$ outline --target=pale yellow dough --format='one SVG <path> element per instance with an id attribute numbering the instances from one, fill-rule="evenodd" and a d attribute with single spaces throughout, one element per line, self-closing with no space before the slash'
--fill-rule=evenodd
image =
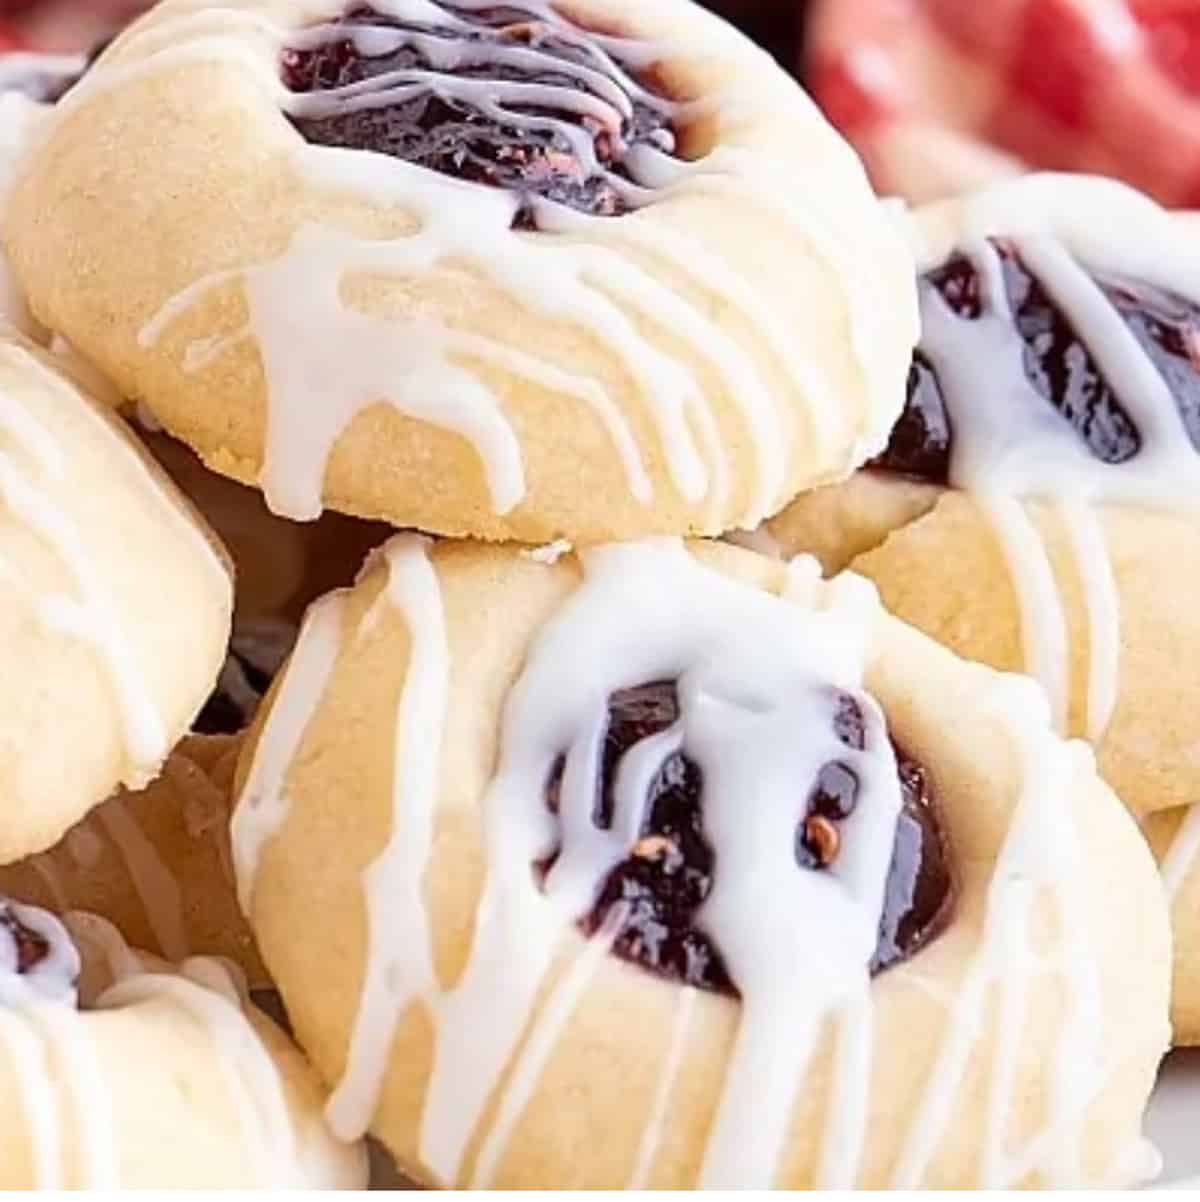
<path id="1" fill-rule="evenodd" d="M 221 968 L 213 962 L 197 970 L 199 984 L 174 980 L 179 970 L 140 956 L 150 984 L 134 979 L 132 996 L 103 996 L 115 979 L 108 960 L 115 942 L 119 955 L 132 956 L 113 929 L 87 915 L 73 915 L 68 922 L 83 961 L 79 1008 L 71 999 L 0 1002 L 0 1104 L 6 1119 L 0 1126 L 0 1185 L 1 1189 L 82 1188 L 103 1184 L 122 1189 L 364 1188 L 366 1181 L 365 1149 L 334 1140 L 323 1120 L 324 1093 L 306 1061 L 278 1028 L 248 1003 L 238 1003 Z M 116 1177 L 97 1182 L 97 1163 L 111 1159 Z M 32 1047 L 33 1065 L 20 1064 L 13 1049 Z M 49 1154 L 39 1121 L 48 1121 L 55 1144 Z M 280 1139 L 289 1141 L 291 1150 L 282 1159 Z"/>
<path id="2" fill-rule="evenodd" d="M 566 234 L 496 232 L 474 258 L 447 243 L 428 267 L 399 274 L 348 272 L 341 281 L 341 317 L 316 320 L 300 312 L 318 270 L 297 251 L 306 284 L 264 285 L 264 303 L 251 315 L 242 278 L 280 263 L 300 229 L 403 243 L 421 230 L 412 187 L 436 198 L 435 213 L 455 213 L 483 189 L 369 154 L 308 147 L 281 111 L 278 56 L 294 32 L 343 11 L 340 0 L 248 0 L 236 6 L 168 0 L 120 36 L 56 115 L 15 187 L 6 242 L 38 319 L 65 336 L 219 472 L 254 483 L 264 468 L 268 399 L 278 427 L 294 435 L 330 399 L 268 383 L 262 360 L 264 321 L 287 330 L 287 352 L 342 381 L 367 359 L 337 322 L 354 309 L 356 337 L 369 325 L 426 347 L 432 334 L 489 341 L 498 352 L 457 355 L 516 436 L 525 490 L 509 512 L 490 494 L 480 453 L 466 437 L 379 403 L 361 410 L 337 439 L 323 476 L 323 500 L 334 509 L 444 534 L 530 541 L 594 541 L 655 532 L 718 533 L 778 510 L 801 489 L 843 477 L 880 446 L 899 409 L 916 320 L 911 260 L 871 193 L 858 160 L 785 73 L 734 30 L 687 0 L 575 0 L 569 11 L 581 21 L 654 43 L 660 76 L 706 108 L 687 136 L 690 158 L 714 152 L 706 173 L 689 175 L 642 209 Z M 553 301 L 567 273 L 542 252 L 592 246 L 598 287 L 641 350 L 628 353 Z M 664 435 L 652 417 L 651 384 L 666 372 L 694 376 L 684 434 Z M 627 429 L 651 492 L 640 501 L 598 397 Z M 685 490 L 668 466 L 683 437 L 695 443 L 707 488 Z M 743 409 L 756 384 L 775 432 L 757 437 Z M 503 250 L 526 264 L 520 288 L 488 272 Z M 148 324 L 185 291 L 212 278 L 216 286 L 188 294 L 154 338 Z M 755 501 L 766 459 L 779 455 L 779 482 Z M 451 388 L 436 374 L 421 400 Z M 279 451 L 276 475 L 296 479 Z"/>
<path id="3" fill-rule="evenodd" d="M 122 791 L 90 813 L 50 850 L 0 869 L 0 892 L 61 915 L 77 909 L 103 915 L 120 929 L 132 945 L 175 962 L 192 955 L 220 956 L 238 965 L 252 990 L 271 987 L 236 899 L 228 831 L 238 740 L 227 737 L 190 737 L 169 757 L 161 777 L 139 793 Z"/>
<path id="4" fill-rule="evenodd" d="M 889 609 L 962 655 L 1004 670 L 1024 670 L 1020 613 L 1011 570 L 990 518 L 969 495 L 864 471 L 843 486 L 800 499 L 768 527 L 785 556 L 820 547 L 825 565 L 834 571 L 847 565 L 874 581 Z M 1120 665 L 1118 705 L 1096 752 L 1103 776 L 1137 815 L 1185 805 L 1200 795 L 1200 759 L 1196 747 L 1194 715 L 1200 696 L 1191 649 L 1200 646 L 1200 615 L 1182 582 L 1200 575 L 1200 525 L 1188 517 L 1126 507 L 1103 506 L 1097 510 L 1112 563 L 1120 602 Z M 1032 501 L 1025 506 L 1043 539 L 1055 573 L 1068 623 L 1071 652 L 1070 732 L 1084 735 L 1088 663 L 1088 627 L 1082 586 L 1061 520 L 1046 506 Z M 871 537 L 830 544 L 828 513 L 847 512 L 855 530 L 868 530 Z"/>
<path id="5" fill-rule="evenodd" d="M 251 921 L 304 1047 L 331 1085 L 342 1076 L 365 969 L 364 875 L 389 839 L 398 702 L 410 666 L 411 636 L 402 615 L 383 601 L 386 568 L 380 560 L 349 596 L 341 626 L 341 651 L 282 783 L 288 809 L 280 832 L 264 846 L 251 898 Z M 985 903 L 1024 779 L 1013 731 L 980 704 L 1000 680 L 880 612 L 870 618 L 867 687 L 882 705 L 894 738 L 929 770 L 959 875 L 959 895 L 950 929 L 911 961 L 876 978 L 865 1156 L 857 1184 L 882 1188 L 891 1181 L 921 1097 L 940 1072 L 969 967 L 980 953 Z M 441 543 L 431 551 L 444 606 L 452 669 L 432 849 L 423 889 L 440 985 L 449 990 L 467 962 L 487 859 L 481 799 L 495 765 L 501 712 L 534 637 L 579 586 L 579 563 L 570 555 L 549 566 L 507 550 Z M 1087 748 L 1075 745 L 1063 791 L 1053 797 L 1079 841 L 1068 886 L 1078 887 L 1102 1005 L 1092 1030 L 1104 1052 L 1094 1100 L 1081 1115 L 1079 1182 L 1129 1182 L 1139 1170 L 1121 1154 L 1135 1143 L 1143 1110 L 1167 1036 L 1169 936 L 1163 899 L 1152 859 L 1134 823 L 1093 770 Z M 623 1187 L 631 1179 L 668 1054 L 681 988 L 608 956 L 561 1030 L 501 1152 L 491 1184 L 511 1188 Z M 998 1080 L 1000 987 L 989 986 L 978 1029 L 968 1033 L 966 1078 L 953 1092 L 923 1185 L 956 1188 L 978 1184 L 994 1120 L 1007 1124 L 1003 1147 L 1015 1153 L 1041 1132 L 1064 1036 L 1062 980 L 1052 967 L 1031 976 L 1022 1005 L 1011 1095 Z M 736 1002 L 703 991 L 697 995 L 661 1139 L 646 1179 L 652 1187 L 690 1188 L 695 1185 L 740 1012 Z M 418 1002 L 403 1013 L 372 1127 L 410 1175 L 442 1186 L 418 1153 L 419 1137 L 434 1048 L 430 1013 Z M 825 1040 L 797 1097 L 778 1185 L 800 1188 L 817 1180 L 821 1138 L 834 1116 L 832 1040 Z M 698 543 L 693 554 L 725 573 L 777 592 L 786 580 L 783 565 L 732 548 Z M 1047 891 L 1032 897 L 1035 937 L 1048 966 L 1058 963 L 1056 906 Z M 468 1180 L 506 1089 L 502 1081 L 472 1137 L 458 1185 Z M 246 744 L 240 774 L 244 779 L 254 760 L 262 725 Z M 1013 1185 L 1045 1181 L 1035 1166 L 1013 1172 Z M 551 976 L 580 951 L 580 938 L 571 936 Z M 993 1088 L 1000 1110 L 989 1118 Z"/>
<path id="6" fill-rule="evenodd" d="M 0 684 L 0 864 L 50 847 L 95 804 L 112 794 L 121 783 L 138 788 L 154 777 L 207 698 L 224 659 L 231 619 L 234 586 L 222 548 L 188 503 L 121 424 L 56 371 L 54 360 L 16 341 L 0 340 L 0 661 L 5 665 Z"/>

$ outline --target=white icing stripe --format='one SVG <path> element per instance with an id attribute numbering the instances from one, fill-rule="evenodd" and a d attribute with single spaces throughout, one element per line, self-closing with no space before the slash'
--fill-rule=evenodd
<path id="1" fill-rule="evenodd" d="M 1095 508 L 1080 502 L 1064 501 L 1057 507 L 1066 527 L 1079 573 L 1088 620 L 1088 673 L 1085 735 L 1090 741 L 1098 745 L 1109 726 L 1118 701 L 1120 668 L 1120 602 L 1113 564 L 1106 545 L 1104 531 Z"/>
<path id="2" fill-rule="evenodd" d="M 41 1028 L 55 1063 L 54 1078 L 70 1109 L 69 1129 L 75 1137 L 72 1142 L 78 1167 L 77 1189 L 120 1189 L 119 1156 L 112 1103 L 92 1035 L 74 1008 L 60 1002 L 30 1007 L 25 1016 L 30 1025 Z"/>
<path id="3" fill-rule="evenodd" d="M 919 1188 L 948 1129 L 969 1060 L 983 1027 L 991 991 L 999 991 L 1000 1025 L 993 1061 L 982 1162 L 991 1176 L 983 1184 L 1013 1188 L 1030 1172 L 1039 1171 L 1051 1187 L 1078 1186 L 1084 1179 L 1081 1152 L 1083 1122 L 1105 1072 L 1101 1045 L 1102 1001 L 1086 901 L 1078 883 L 1081 878 L 1080 851 L 1069 799 L 1077 745 L 1057 743 L 1038 727 L 1039 699 L 1009 678 L 984 703 L 993 705 L 1012 731 L 1021 768 L 1021 792 L 989 889 L 980 947 L 959 986 L 946 1031 L 891 1182 L 893 1188 Z M 1065 993 L 1063 1025 L 1055 1043 L 1045 1141 L 1034 1138 L 1032 1159 L 1009 1151 L 1004 1142 L 1023 1041 L 1017 1028 L 1027 974 L 1035 970 L 1060 978 Z M 1050 892 L 1054 902 L 1058 947 L 1050 957 L 1034 957 L 1032 946 L 1033 890 Z"/>
<path id="4" fill-rule="evenodd" d="M 387 600 L 408 627 L 409 662 L 396 722 L 391 833 L 385 849 L 363 874 L 367 938 L 363 985 L 342 1079 L 330 1098 L 327 1113 L 331 1128 L 346 1140 L 356 1138 L 367 1128 L 377 1105 L 397 1024 L 412 1001 L 431 996 L 437 985 L 431 934 L 423 897 L 424 872 L 433 842 L 435 801 L 438 795 L 443 732 L 449 697 L 450 655 L 438 578 L 427 556 L 427 541 L 414 536 L 400 536 L 388 544 L 384 552 L 388 568 Z"/>
<path id="5" fill-rule="evenodd" d="M 984 1115 L 983 1141 L 979 1180 L 983 1188 L 1004 1189 L 1011 1181 L 1009 1166 L 1010 1128 L 1021 1049 L 1025 1043 L 1033 957 L 1028 939 L 1035 889 L 1031 881 L 1012 880 L 1007 890 L 1006 905 L 998 924 L 998 952 L 1005 966 L 997 1007 L 997 1027 Z"/>
<path id="6" fill-rule="evenodd" d="M 161 953 L 172 962 L 182 962 L 190 953 L 181 891 L 178 879 L 120 798 L 114 798 L 96 810 L 95 820 L 105 831 L 125 866 L 127 873 Z"/>
<path id="7" fill-rule="evenodd" d="M 290 803 L 286 795 L 286 775 L 322 697 L 340 651 L 345 595 L 334 593 L 315 604 L 306 615 L 295 653 L 286 668 L 255 757 L 231 819 L 231 835 L 239 902 L 244 913 L 249 913 L 261 852 L 286 821 Z"/>
<path id="8" fill-rule="evenodd" d="M 681 989 L 676 1004 L 671 1036 L 648 1118 L 641 1139 L 634 1167 L 626 1187 L 628 1191 L 649 1189 L 655 1161 L 661 1146 L 673 1096 L 678 1083 L 691 1031 L 691 1024 L 698 990 L 689 986 Z"/>
<path id="9" fill-rule="evenodd" d="M 69 516 L 22 471 L 14 454 L 0 449 L 0 500 L 56 554 L 73 581 L 76 595 L 52 594 L 41 599 L 38 616 L 49 626 L 77 638 L 94 648 L 105 665 L 122 723 L 128 759 L 126 778 L 138 782 L 161 763 L 168 749 L 164 723 L 79 530 Z M 62 485 L 67 462 L 49 432 L 13 396 L 0 392 L 0 437 L 6 438 L 48 484 Z"/>
<path id="10" fill-rule="evenodd" d="M 533 1022 L 529 1035 L 508 1076 L 492 1127 L 481 1146 L 470 1188 L 476 1190 L 489 1188 L 520 1117 L 537 1087 L 545 1065 L 583 995 L 591 984 L 625 924 L 628 914 L 624 903 L 618 903 L 610 910 L 600 931 L 590 939 L 553 990 Z"/>
<path id="11" fill-rule="evenodd" d="M 846 1190 L 856 1188 L 866 1139 L 870 1098 L 874 1018 L 869 981 L 864 980 L 860 993 L 849 1002 L 840 1014 L 831 1096 L 816 1184 L 817 1189 Z"/>
<path id="12" fill-rule="evenodd" d="M 41 879 L 49 892 L 57 912 L 62 913 L 70 907 L 63 881 L 52 859 L 45 852 L 28 858 L 26 863 Z"/>
<path id="13" fill-rule="evenodd" d="M 1161 873 L 1169 900 L 1174 901 L 1200 857 L 1200 805 L 1192 805 L 1187 811 L 1161 864 Z"/>
<path id="14" fill-rule="evenodd" d="M 976 494 L 980 506 L 989 517 L 1012 570 L 1011 579 L 1017 595 L 1022 637 L 1024 667 L 1044 688 L 1051 705 L 1052 720 L 1059 733 L 1067 735 L 1070 691 L 1070 655 L 1068 627 L 1052 566 L 1038 531 L 1020 501 L 1005 495 Z"/>
<path id="15" fill-rule="evenodd" d="M 32 1187 L 38 1191 L 60 1190 L 67 1187 L 63 1174 L 63 1151 L 57 1111 L 57 1098 L 45 1060 L 42 1044 L 23 1016 L 0 1004 L 0 1044 L 6 1053 L 9 1066 L 16 1078 L 22 1107 L 20 1116 L 28 1133 L 33 1174 Z"/>
<path id="16" fill-rule="evenodd" d="M 279 1188 L 297 1183 L 294 1136 L 277 1069 L 236 1000 L 230 1000 L 207 984 L 196 983 L 186 977 L 144 973 L 116 983 L 97 1000 L 98 1008 L 113 1008 L 159 999 L 189 1014 L 206 1031 L 214 1046 L 217 1066 L 228 1087 L 230 1101 L 236 1113 L 242 1147 L 261 1188 Z M 185 973 L 193 966 L 184 964 Z"/>

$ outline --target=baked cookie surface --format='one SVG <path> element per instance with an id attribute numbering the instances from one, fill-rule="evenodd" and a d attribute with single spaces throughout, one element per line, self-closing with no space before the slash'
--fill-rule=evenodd
<path id="1" fill-rule="evenodd" d="M 1138 1124 L 1165 1043 L 1169 948 L 1165 907 L 1151 856 L 1129 816 L 1095 774 L 1088 748 L 1057 739 L 1034 686 L 964 662 L 884 614 L 868 585 L 851 577 L 822 585 L 814 561 L 783 565 L 727 547 L 653 540 L 555 557 L 399 537 L 377 556 L 354 590 L 318 602 L 245 750 L 232 844 L 243 903 L 304 1047 L 332 1087 L 329 1118 L 344 1136 L 372 1128 L 408 1173 L 427 1184 L 510 1187 L 929 1186 L 1128 1183 L 1148 1170 Z M 1111 889 L 1110 865 L 1121 864 L 1122 890 Z"/>
<path id="2" fill-rule="evenodd" d="M 583 0 L 562 11 L 540 0 L 499 7 L 481 2 L 378 5 L 257 0 L 232 7 L 169 0 L 122 34 L 56 109 L 51 131 L 18 181 L 9 222 L 14 263 L 39 319 L 66 337 L 219 471 L 260 485 L 277 513 L 305 520 L 329 507 L 442 533 L 539 542 L 750 528 L 803 488 L 841 477 L 878 448 L 895 416 L 916 322 L 909 260 L 851 153 L 786 74 L 734 30 L 685 0 L 654 0 L 634 6 Z"/>
<path id="3" fill-rule="evenodd" d="M 134 954 L 109 922 L 92 915 L 72 914 L 68 928 L 43 910 L 7 901 L 0 902 L 0 1092 L 6 1121 L 0 1126 L 0 1185 L 7 1189 L 256 1188 L 360 1188 L 366 1183 L 363 1147 L 338 1143 L 321 1118 L 322 1093 L 309 1068 L 281 1032 L 244 1002 L 234 977 L 216 960 L 191 960 L 176 970 Z"/>
<path id="4" fill-rule="evenodd" d="M 59 374 L 53 360 L 15 340 L 0 340 L 0 658 L 6 667 L 0 678 L 0 864 L 51 846 L 90 808 L 124 784 L 137 788 L 151 780 L 206 701 L 224 659 L 232 608 L 232 581 L 223 551 L 192 509 L 120 423 Z"/>

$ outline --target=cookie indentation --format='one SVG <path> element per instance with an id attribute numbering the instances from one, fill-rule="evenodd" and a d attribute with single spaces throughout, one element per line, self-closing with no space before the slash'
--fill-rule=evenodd
<path id="1" fill-rule="evenodd" d="M 1033 390 L 1060 414 L 1095 459 L 1116 466 L 1131 461 L 1141 452 L 1144 439 L 1096 359 L 1061 308 L 1010 243 L 994 239 L 1009 314 L 1003 315 L 1021 341 L 1024 376 Z M 1092 275 L 1096 286 L 1122 319 L 1168 387 L 1193 446 L 1200 450 L 1200 305 L 1144 282 Z M 953 454 L 953 422 L 937 369 L 919 349 L 909 376 L 906 407 L 886 450 L 871 466 L 938 483 L 948 482 Z M 922 278 L 921 288 L 934 290 L 951 313 L 961 321 L 996 320 L 997 315 L 987 311 L 978 269 L 970 259 L 960 254 Z"/>
<path id="2" fill-rule="evenodd" d="M 609 873 L 581 927 L 588 936 L 600 930 L 614 905 L 624 904 L 628 916 L 612 947 L 615 954 L 668 979 L 732 996 L 739 994 L 720 950 L 699 925 L 699 913 L 721 868 L 704 828 L 702 771 L 682 750 L 667 755 L 651 782 L 644 827 L 626 858 Z M 872 971 L 878 973 L 912 956 L 943 929 L 953 903 L 953 882 L 947 846 L 924 770 L 911 759 L 897 752 L 902 803 Z M 675 726 L 680 715 L 675 683 L 662 681 L 622 691 L 612 696 L 593 820 L 600 830 L 612 827 L 614 782 L 623 759 L 635 747 Z M 823 871 L 835 864 L 845 844 L 842 823 L 856 811 L 860 782 L 853 768 L 837 759 L 823 765 L 815 782 L 797 782 L 796 871 Z M 833 732 L 848 749 L 863 750 L 867 737 L 862 711 L 851 696 L 838 693 L 830 717 Z M 546 789 L 546 805 L 555 814 L 562 769 L 554 771 Z M 556 861 L 553 857 L 539 868 L 547 873 Z"/>
<path id="3" fill-rule="evenodd" d="M 640 155 L 675 153 L 677 137 L 672 122 L 673 102 L 652 87 L 645 71 L 619 61 L 621 41 L 590 33 L 555 13 L 510 4 L 471 9 L 441 2 L 429 5 L 430 21 L 404 20 L 361 5 L 329 23 L 306 31 L 283 56 L 282 79 L 296 98 L 288 117 L 309 143 L 379 152 L 458 179 L 510 190 L 522 199 L 514 224 L 519 228 L 535 228 L 534 201 L 539 198 L 598 216 L 620 216 L 645 199 L 637 167 Z"/>

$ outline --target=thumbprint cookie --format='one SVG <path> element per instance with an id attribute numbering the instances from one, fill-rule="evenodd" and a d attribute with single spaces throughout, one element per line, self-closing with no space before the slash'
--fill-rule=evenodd
<path id="1" fill-rule="evenodd" d="M 412 1178 L 431 1185 L 511 1188 L 1056 1186 L 1129 1183 L 1154 1170 L 1139 1124 L 1168 1032 L 1169 928 L 1155 865 L 1136 824 L 1096 773 L 1090 747 L 1060 740 L 1034 683 L 964 661 L 885 613 L 869 584 L 851 575 L 823 584 L 815 560 L 783 564 L 728 546 L 653 539 L 552 556 L 400 536 L 375 557 L 355 588 L 317 603 L 243 751 L 232 844 L 241 899 L 303 1046 L 333 1091 L 327 1116 L 346 1139 L 373 1130 Z"/>
<path id="2" fill-rule="evenodd" d="M 7 1189 L 360 1188 L 366 1183 L 362 1145 L 343 1145 L 321 1119 L 322 1090 L 306 1063 L 278 1029 L 245 1001 L 235 975 L 218 960 L 191 959 L 175 969 L 134 953 L 110 924 L 94 915 L 72 914 L 65 925 L 44 910 L 0 899 L 0 1100 L 6 1120 L 0 1126 L 0 1187 Z"/>
<path id="3" fill-rule="evenodd" d="M 915 212 L 910 225 L 918 263 L 923 335 L 910 369 L 906 407 L 883 454 L 844 484 L 801 497 L 765 530 L 783 552 L 814 551 L 832 571 L 847 565 L 876 582 L 888 608 L 966 657 L 1034 675 L 1046 689 L 1059 730 L 1093 742 L 1102 774 L 1137 814 L 1187 805 L 1200 796 L 1198 737 L 1200 619 L 1189 582 L 1200 577 L 1200 228 L 1121 184 L 1095 177 L 1033 176 Z"/>
<path id="4" fill-rule="evenodd" d="M 154 777 L 209 697 L 227 653 L 234 588 L 223 549 L 184 498 L 116 418 L 57 371 L 53 360 L 17 341 L 0 337 L 0 664 L 0 864 L 51 847 L 83 815 L 122 785 L 139 789 Z"/>
<path id="5" fill-rule="evenodd" d="M 853 154 L 788 74 L 742 34 L 689 0 L 492 3 L 488 0 L 251 0 L 235 5 L 168 0 L 122 33 L 59 104 L 14 189 L 8 244 L 34 313 L 220 472 L 259 486 L 277 514 L 310 521 L 326 507 L 436 533 L 541 542 L 751 529 L 805 488 L 842 478 L 882 446 L 899 409 L 917 321 L 910 258 Z"/>

